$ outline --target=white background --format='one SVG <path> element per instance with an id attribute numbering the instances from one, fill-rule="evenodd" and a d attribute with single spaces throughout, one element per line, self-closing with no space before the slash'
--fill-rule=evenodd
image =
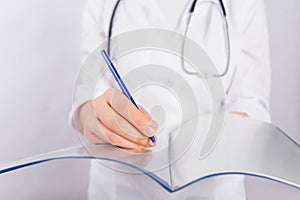
<path id="1" fill-rule="evenodd" d="M 71 107 L 72 88 L 74 79 L 79 67 L 79 52 L 81 15 L 85 0 L 34 0 L 20 1 L 12 0 L 0 2 L 0 101 L 0 165 L 9 162 L 32 155 L 49 151 L 79 143 L 77 136 L 68 124 L 68 113 Z M 300 54 L 300 0 L 266 0 L 269 25 L 272 72 L 271 111 L 273 123 L 288 133 L 293 139 L 300 142 Z M 88 180 L 88 161 L 62 161 L 39 166 L 0 176 L 0 199 L 84 199 Z"/>

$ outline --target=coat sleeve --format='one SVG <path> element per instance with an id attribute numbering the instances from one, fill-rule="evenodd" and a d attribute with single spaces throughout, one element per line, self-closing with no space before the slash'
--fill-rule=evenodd
<path id="1" fill-rule="evenodd" d="M 104 15 L 103 17 L 105 6 L 105 0 L 87 0 L 86 6 L 83 12 L 82 21 L 81 47 L 81 60 L 83 63 L 88 56 L 88 55 L 92 53 L 98 46 L 106 40 L 106 32 L 107 32 L 104 24 Z"/>
<path id="2" fill-rule="evenodd" d="M 269 107 L 270 77 L 269 46 L 267 26 L 264 3 L 264 0 L 253 0 L 251 5 L 247 10 L 244 22 L 240 30 L 240 45 L 241 43 L 237 64 L 237 69 L 236 76 L 226 100 L 227 104 L 227 112 L 245 112 L 251 117 L 267 122 L 270 122 Z"/>
<path id="3" fill-rule="evenodd" d="M 81 60 L 82 64 L 74 86 L 72 108 L 70 115 L 70 120 L 75 127 L 74 122 L 77 121 L 77 111 L 80 106 L 84 103 L 90 100 L 94 99 L 97 85 L 100 74 L 101 75 L 104 66 L 99 66 L 99 58 L 100 54 L 97 55 L 96 49 L 105 42 L 107 38 L 106 33 L 107 31 L 103 22 L 104 9 L 106 1 L 104 0 L 87 0 L 86 6 L 83 12 L 82 21 L 81 56 Z"/>

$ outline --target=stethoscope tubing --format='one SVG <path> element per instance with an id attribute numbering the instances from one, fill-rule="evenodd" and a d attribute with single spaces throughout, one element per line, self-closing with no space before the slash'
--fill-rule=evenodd
<path id="1" fill-rule="evenodd" d="M 218 0 L 219 4 L 218 6 L 216 2 L 210 0 L 199 2 L 202 3 L 211 3 L 218 7 L 221 13 L 223 19 L 223 23 L 225 28 L 225 34 L 227 57 L 226 65 L 225 69 L 222 73 L 218 74 L 202 74 L 201 76 L 199 72 L 192 72 L 186 69 L 184 61 L 185 47 L 186 39 L 188 32 L 193 13 L 195 11 L 198 0 L 193 0 L 193 1 L 189 10 L 189 15 L 187 20 L 187 24 L 184 33 L 184 38 L 182 43 L 181 54 L 181 65 L 184 72 L 191 75 L 196 75 L 202 78 L 221 78 L 228 74 L 230 65 L 231 57 L 231 49 L 230 40 L 229 29 L 226 10 L 224 4 L 222 0 Z M 111 55 L 111 40 L 114 22 L 115 17 L 121 0 L 117 0 L 112 12 L 109 24 L 108 36 L 107 49 L 108 55 L 112 56 Z M 182 20 L 182 16 L 180 20 L 181 22 Z"/>

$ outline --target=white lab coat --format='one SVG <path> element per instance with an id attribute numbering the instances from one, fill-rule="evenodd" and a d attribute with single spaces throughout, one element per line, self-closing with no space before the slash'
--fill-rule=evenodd
<path id="1" fill-rule="evenodd" d="M 226 112 L 245 112 L 251 117 L 270 123 L 269 107 L 270 73 L 268 39 L 267 26 L 263 0 L 242 1 L 238 0 L 224 0 L 228 17 L 231 49 L 231 60 L 229 73 L 222 79 L 224 86 L 224 90 L 230 89 L 223 102 L 225 102 Z M 184 191 L 173 194 L 169 194 L 164 191 L 153 193 L 146 179 L 142 175 L 133 177 L 125 173 L 119 173 L 96 162 L 92 162 L 90 176 L 89 199 L 181 199 L 185 198 L 224 199 L 245 199 L 245 194 L 243 182 L 243 177 L 231 176 L 222 177 L 203 184 L 201 191 L 194 193 Z M 172 30 L 183 33 L 185 23 L 178 24 L 178 20 L 183 12 L 183 20 L 192 1 L 188 0 L 123 0 L 120 4 L 115 19 L 113 31 L 114 35 L 141 28 L 156 28 Z M 218 70 L 223 71 L 226 60 L 226 52 L 219 49 L 225 49 L 223 29 L 220 14 L 213 5 L 196 6 L 190 26 L 188 36 L 202 46 L 216 65 Z M 107 39 L 110 18 L 116 0 L 89 0 L 83 16 L 82 55 L 83 61 L 97 47 Z M 133 97 L 148 110 L 154 105 L 149 99 L 153 99 L 164 106 L 168 121 L 164 131 L 170 130 L 180 120 L 175 117 L 180 111 L 176 106 L 176 100 L 171 102 L 172 97 L 155 86 L 156 93 L 153 93 L 153 88 L 145 88 L 142 93 L 136 92 Z M 124 75 L 135 67 L 151 63 L 159 64 L 171 67 L 176 65 L 176 58 L 169 55 L 163 55 L 164 60 L 158 52 L 138 52 L 118 60 L 119 72 Z M 199 103 L 203 108 L 201 112 L 209 112 L 207 101 L 209 102 L 209 94 L 205 91 L 205 86 L 196 85 L 198 82 L 178 68 L 174 67 L 180 73 L 191 82 L 195 94 L 199 94 Z M 109 87 L 117 87 L 109 80 L 110 76 L 106 79 L 102 79 L 97 94 L 99 95 Z M 74 100 L 74 111 L 83 103 L 90 99 L 79 92 Z M 88 85 L 88 79 L 83 79 L 78 85 Z M 93 76 L 97 72 L 89 71 L 86 76 Z M 232 79 L 236 66 L 236 75 Z M 160 143 L 165 142 L 161 138 Z M 133 59 L 137 57 L 144 59 Z M 152 95 L 159 93 L 160 95 Z"/>

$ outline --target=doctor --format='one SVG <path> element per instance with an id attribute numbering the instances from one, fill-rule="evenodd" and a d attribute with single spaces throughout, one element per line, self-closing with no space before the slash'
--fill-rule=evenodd
<path id="1" fill-rule="evenodd" d="M 101 44 L 111 36 L 117 35 L 124 32 L 142 28 L 153 28 L 166 29 L 184 33 L 187 25 L 189 26 L 188 37 L 192 39 L 205 49 L 214 62 L 218 69 L 222 72 L 228 58 L 224 33 L 222 8 L 228 22 L 228 31 L 230 38 L 230 64 L 228 72 L 222 78 L 226 95 L 224 100 L 226 112 L 236 114 L 242 117 L 250 117 L 270 123 L 269 107 L 270 73 L 267 26 L 263 0 L 250 0 L 246 1 L 234 0 L 197 0 L 121 0 L 118 4 L 118 0 L 89 0 L 83 16 L 82 55 L 83 60 Z M 73 112 L 73 121 L 79 131 L 92 143 L 109 143 L 116 146 L 133 149 L 145 149 L 152 148 L 164 141 L 151 142 L 148 136 L 155 136 L 159 125 L 147 111 L 152 105 L 146 100 L 154 96 L 149 92 L 142 95 L 134 94 L 140 104 L 138 111 L 116 87 L 108 77 L 98 90 L 98 96 L 93 99 L 85 98 L 83 91 L 81 98 L 75 99 L 76 105 Z M 179 199 L 188 198 L 203 199 L 219 199 L 242 200 L 246 199 L 243 176 L 228 176 L 210 180 L 210 185 L 195 194 L 174 194 L 158 193 L 154 194 L 141 184 L 134 183 L 127 174 L 118 173 L 96 162 L 92 161 L 90 174 L 89 199 Z M 131 57 L 119 62 L 118 66 L 122 67 L 121 74 L 126 74 L 126 66 L 132 66 L 134 62 L 143 62 L 136 65 L 148 63 L 151 61 L 134 61 Z M 98 72 L 92 71 L 86 72 L 86 77 L 95 76 Z M 80 85 L 88 87 L 88 79 L 82 79 Z M 191 8 L 193 12 L 189 25 L 186 22 Z M 195 86 L 199 91 L 199 96 L 206 96 L 201 90 L 202 86 Z M 163 95 L 159 97 L 162 102 L 168 102 L 168 98 Z M 151 60 L 161 60 L 153 54 Z M 168 108 L 172 113 L 172 105 Z M 181 69 L 180 73 L 184 73 Z"/>

